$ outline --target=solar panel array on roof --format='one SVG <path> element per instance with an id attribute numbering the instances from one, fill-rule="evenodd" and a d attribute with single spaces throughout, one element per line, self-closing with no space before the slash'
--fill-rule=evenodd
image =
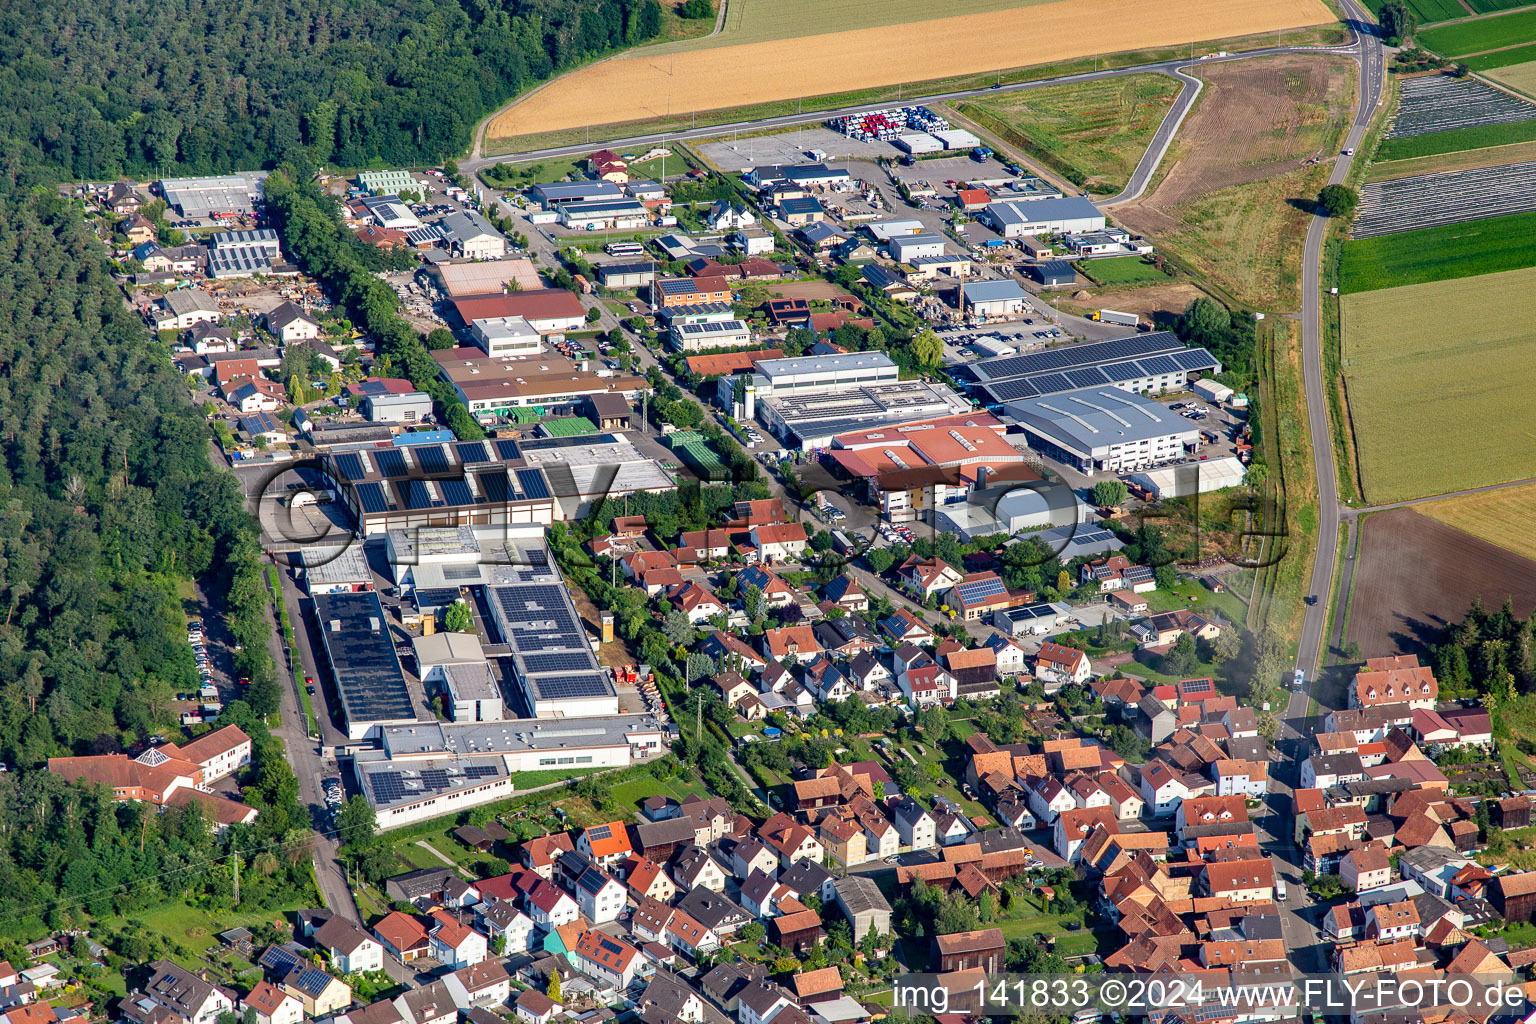
<path id="1" fill-rule="evenodd" d="M 1063 346 L 1026 354 L 980 360 L 971 365 L 978 376 L 985 380 L 995 380 L 1052 370 L 1074 368 L 1178 350 L 1185 346 L 1170 332 L 1155 332 L 1150 334 L 1094 343 Z"/>
<path id="2" fill-rule="evenodd" d="M 336 463 L 338 470 L 347 480 L 355 482 L 364 479 L 367 475 L 360 456 L 356 453 L 344 453 L 336 457 Z"/>
<path id="3" fill-rule="evenodd" d="M 1074 387 L 1093 387 L 1105 383 L 1105 376 L 1102 370 L 1095 367 L 1066 371 L 1064 374 Z"/>
<path id="4" fill-rule="evenodd" d="M 1096 530 L 1085 532 L 1079 532 L 1073 535 L 1073 542 L 1081 544 L 1094 544 L 1114 540 L 1114 535 L 1107 531 L 1101 530 Z"/>
<path id="5" fill-rule="evenodd" d="M 356 592 L 322 593 L 314 596 L 315 611 L 349 724 L 394 720 L 413 720 L 416 716 L 377 592 Z"/>
<path id="6" fill-rule="evenodd" d="M 995 404 L 1040 397 L 1081 388 L 1116 385 L 1184 372 L 1215 370 L 1221 363 L 1206 350 L 1185 348 L 1172 333 L 1160 332 L 1148 335 L 1088 344 L 1066 346 L 1025 355 L 1003 356 L 966 364 L 968 375 Z"/>
<path id="7" fill-rule="evenodd" d="M 521 454 L 518 446 L 516 442 L 512 440 L 496 440 L 495 444 L 499 457 L 503 460 L 512 460 L 520 458 Z"/>
<path id="8" fill-rule="evenodd" d="M 535 677 L 533 681 L 534 688 L 539 699 L 557 700 L 590 698 L 606 696 L 614 692 L 606 672 L 591 672 L 580 674 L 555 677 Z"/>
<path id="9" fill-rule="evenodd" d="M 486 444 L 480 441 L 457 443 L 454 447 L 459 461 L 464 465 L 492 461 L 492 456 Z"/>
<path id="10" fill-rule="evenodd" d="M 1161 374 L 1174 373 L 1182 369 L 1176 360 L 1164 355 L 1160 355 L 1138 361 L 1143 368 L 1152 374 Z"/>
<path id="11" fill-rule="evenodd" d="M 430 609 L 445 608 L 454 604 L 462 596 L 457 588 L 416 588 L 413 592 L 413 599 L 419 612 Z"/>
<path id="12" fill-rule="evenodd" d="M 406 476 L 408 472 L 404 456 L 400 451 L 392 449 L 380 449 L 373 452 L 373 459 L 381 475 L 390 478 L 397 478 Z"/>
<path id="13" fill-rule="evenodd" d="M 486 502 L 494 504 L 502 504 L 510 500 L 511 494 L 508 475 L 505 470 L 494 470 L 480 473 L 476 479 L 482 494 Z"/>
<path id="14" fill-rule="evenodd" d="M 445 504 L 451 506 L 465 506 L 477 503 L 468 484 L 463 479 L 445 479 L 436 481 L 443 495 Z"/>
<path id="15" fill-rule="evenodd" d="M 549 498 L 551 496 L 542 474 L 538 469 L 521 469 L 516 471 L 516 476 L 519 483 L 520 489 L 527 498 L 536 500 Z"/>
<path id="16" fill-rule="evenodd" d="M 445 445 L 423 445 L 413 449 L 417 463 L 423 471 L 429 474 L 445 474 L 449 472 L 450 464 Z"/>
<path id="17" fill-rule="evenodd" d="M 591 827 L 588 830 L 588 835 L 589 841 L 600 841 L 610 839 L 612 835 L 611 825 L 606 824 Z"/>
<path id="18" fill-rule="evenodd" d="M 1122 572 L 1122 576 L 1126 581 L 1135 584 L 1150 582 L 1154 580 L 1154 573 L 1152 569 L 1146 566 L 1132 565 Z"/>
<path id="19" fill-rule="evenodd" d="M 976 604 L 1007 593 L 1007 589 L 1000 578 L 989 578 L 961 583 L 957 587 L 961 600 L 967 604 Z"/>
<path id="20" fill-rule="evenodd" d="M 407 484 L 407 507 L 411 509 L 425 509 L 435 507 L 443 504 L 438 500 L 433 498 L 425 482 L 418 480 L 409 480 Z"/>
<path id="21" fill-rule="evenodd" d="M 589 659 L 582 654 L 562 651 L 530 654 L 523 659 L 529 674 L 538 674 L 552 672 L 577 672 L 590 669 L 591 665 Z"/>
<path id="22" fill-rule="evenodd" d="M 357 485 L 357 491 L 364 514 L 374 514 L 383 513 L 389 510 L 390 505 L 379 482 L 367 482 Z"/>
<path id="23" fill-rule="evenodd" d="M 1179 685 L 1182 690 L 1186 693 L 1200 693 L 1211 692 L 1213 689 L 1213 682 L 1209 679 L 1202 678 L 1196 679 L 1182 680 Z"/>

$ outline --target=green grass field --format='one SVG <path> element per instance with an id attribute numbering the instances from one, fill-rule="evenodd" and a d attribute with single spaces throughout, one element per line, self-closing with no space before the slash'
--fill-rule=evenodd
<path id="1" fill-rule="evenodd" d="M 1151 282 L 1166 282 L 1170 278 L 1151 263 L 1138 255 L 1081 261 L 1078 265 L 1088 276 L 1102 284 L 1141 284 Z"/>
<path id="2" fill-rule="evenodd" d="M 1536 41 L 1536 8 L 1529 8 L 1505 15 L 1428 29 L 1418 34 L 1417 41 L 1421 46 L 1448 57 L 1454 57 Z"/>
<path id="3" fill-rule="evenodd" d="M 1456 0 L 1409 0 L 1409 7 L 1418 15 L 1421 24 L 1425 25 L 1468 16 L 1467 10 Z"/>
<path id="4" fill-rule="evenodd" d="M 1536 61 L 1536 43 L 1535 43 L 1468 58 L 1463 61 L 1472 71 L 1480 72 L 1529 62 Z"/>
<path id="5" fill-rule="evenodd" d="M 1512 10 L 1530 5 L 1530 0 L 1467 0 L 1468 4 L 1479 14 L 1490 14 L 1495 12 Z"/>
<path id="6" fill-rule="evenodd" d="M 1508 216 L 1460 223 L 1365 239 L 1349 240 L 1344 243 L 1339 287 L 1342 295 L 1495 273 L 1536 266 L 1536 248 L 1530 241 L 1536 233 L 1536 211 Z"/>
<path id="7" fill-rule="evenodd" d="M 1482 125 L 1442 132 L 1385 140 L 1375 158 L 1382 161 L 1403 159 L 1511 144 L 1536 140 L 1536 119 L 1508 123 Z"/>
<path id="8" fill-rule="evenodd" d="M 1358 441 L 1364 497 L 1373 504 L 1447 492 L 1536 475 L 1536 450 L 1529 442 L 1536 429 L 1536 404 L 1529 400 L 1527 380 L 1536 355 L 1536 323 L 1524 298 L 1536 288 L 1536 268 L 1374 291 L 1344 297 L 1341 302 L 1343 369 L 1348 388 L 1350 413 Z"/>
<path id="9" fill-rule="evenodd" d="M 1091 191 L 1114 194 L 1123 188 L 1180 89 L 1178 82 L 1160 75 L 1148 74 L 1050 87 L 957 104 L 960 112 L 1003 140 Z"/>

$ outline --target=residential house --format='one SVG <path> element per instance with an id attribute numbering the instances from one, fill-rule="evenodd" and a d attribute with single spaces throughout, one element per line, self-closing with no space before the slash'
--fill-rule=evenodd
<path id="1" fill-rule="evenodd" d="M 220 1015 L 234 1010 L 234 999 L 231 993 L 212 984 L 172 962 L 161 960 L 148 964 L 152 972 L 141 993 L 130 993 L 126 1000 L 137 1002 L 143 1000 L 183 1019 L 189 1024 L 213 1024 Z M 152 1019 L 164 1019 L 163 1015 L 151 1010 L 145 1015 Z"/>
<path id="2" fill-rule="evenodd" d="M 250 1013 L 257 1024 L 297 1024 L 304 1019 L 304 1008 L 301 1000 L 267 981 L 263 980 L 258 982 L 241 1001 L 240 1008 L 242 1014 Z"/>
<path id="3" fill-rule="evenodd" d="M 936 936 L 933 941 L 938 960 L 938 971 L 945 973 L 960 971 L 980 970 L 989 975 L 1000 974 L 1005 970 L 1006 945 L 1001 929 L 991 928 Z"/>
<path id="4" fill-rule="evenodd" d="M 331 917 L 314 932 L 313 939 L 316 947 L 326 952 L 338 971 L 344 975 L 383 970 L 383 944 L 356 926 L 337 915 Z"/>
<path id="5" fill-rule="evenodd" d="M 626 942 L 592 928 L 584 933 L 570 954 L 572 964 L 584 973 L 596 979 L 607 983 L 622 991 L 634 981 L 642 960 L 638 949 Z"/>
<path id="6" fill-rule="evenodd" d="M 428 953 L 430 944 L 427 929 L 415 916 L 394 910 L 375 924 L 372 929 L 374 936 L 382 945 L 386 953 L 406 964 Z"/>
<path id="7" fill-rule="evenodd" d="M 1045 641 L 1036 656 L 1034 673 L 1037 680 L 1043 683 L 1048 694 L 1065 685 L 1080 685 L 1086 682 L 1093 672 L 1086 653 L 1051 641 Z"/>

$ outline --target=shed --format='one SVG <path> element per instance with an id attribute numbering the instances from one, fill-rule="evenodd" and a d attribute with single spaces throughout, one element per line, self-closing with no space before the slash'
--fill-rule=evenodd
<path id="1" fill-rule="evenodd" d="M 1076 279 L 1075 269 L 1068 261 L 1050 260 L 1033 264 L 1027 269 L 1031 276 L 1044 287 L 1065 287 L 1073 285 Z"/>

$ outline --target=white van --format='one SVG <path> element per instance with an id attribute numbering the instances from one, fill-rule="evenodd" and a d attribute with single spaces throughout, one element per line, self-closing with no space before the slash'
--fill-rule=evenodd
<path id="1" fill-rule="evenodd" d="M 1286 886 L 1284 880 L 1277 877 L 1275 881 L 1275 895 L 1277 902 L 1283 902 L 1287 899 L 1286 892 Z"/>

